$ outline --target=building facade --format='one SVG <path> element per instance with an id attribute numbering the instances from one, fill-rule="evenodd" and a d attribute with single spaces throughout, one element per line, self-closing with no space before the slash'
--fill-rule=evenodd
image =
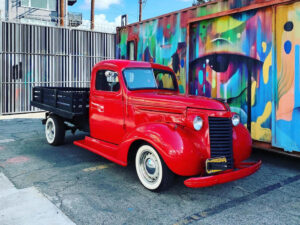
<path id="1" fill-rule="evenodd" d="M 5 16 L 5 1 L 7 0 L 0 0 L 0 19 L 3 20 L 4 20 Z"/>
<path id="2" fill-rule="evenodd" d="M 178 77 L 180 92 L 195 95 L 226 99 L 233 111 L 241 114 L 242 122 L 251 132 L 252 137 L 255 143 L 269 147 L 277 147 L 289 152 L 295 151 L 300 153 L 300 140 L 297 136 L 300 132 L 300 49 L 300 2 L 293 0 L 221 0 L 212 2 L 189 8 L 119 28 L 117 34 L 117 58 L 151 61 L 172 67 Z"/>
<path id="3" fill-rule="evenodd" d="M 58 25 L 60 22 L 60 0 L 0 0 L 1 19 L 4 20 L 21 22 L 22 23 L 26 23 L 44 25 Z M 68 21 L 68 13 L 67 6 L 72 5 L 77 2 L 73 0 L 64 0 L 64 19 Z"/>

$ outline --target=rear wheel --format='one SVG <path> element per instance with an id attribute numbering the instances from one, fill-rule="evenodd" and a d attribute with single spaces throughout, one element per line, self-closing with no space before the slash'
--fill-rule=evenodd
<path id="1" fill-rule="evenodd" d="M 171 185 L 173 181 L 174 175 L 167 166 L 161 158 L 155 149 L 151 146 L 146 144 L 147 145 L 143 145 L 138 149 L 135 160 L 136 169 L 138 177 L 143 186 L 152 191 L 161 191 L 166 189 Z"/>
<path id="2" fill-rule="evenodd" d="M 52 115 L 50 115 L 47 119 L 45 129 L 45 133 L 47 141 L 50 145 L 52 145 L 56 146 L 62 144 L 63 144 L 65 135 L 65 126 L 64 121 L 60 118 L 56 116 Z"/>

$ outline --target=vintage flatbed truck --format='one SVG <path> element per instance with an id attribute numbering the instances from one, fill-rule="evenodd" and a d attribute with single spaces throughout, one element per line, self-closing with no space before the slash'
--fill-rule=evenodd
<path id="1" fill-rule="evenodd" d="M 231 112 L 228 104 L 220 100 L 180 94 L 175 74 L 170 68 L 152 63 L 123 60 L 108 60 L 96 64 L 92 70 L 90 88 L 73 88 L 37 87 L 33 88 L 32 106 L 48 111 L 44 123 L 47 142 L 52 145 L 58 145 L 63 143 L 66 129 L 71 129 L 74 133 L 76 129 L 90 132 L 83 140 L 74 141 L 74 144 L 100 155 L 122 166 L 127 166 L 129 162 L 134 161 L 138 178 L 147 189 L 154 191 L 160 191 L 171 185 L 174 175 L 187 176 L 192 178 L 185 179 L 184 184 L 189 187 L 205 187 L 232 181 L 251 175 L 260 168 L 262 162 L 242 162 L 250 157 L 252 141 L 248 131 L 240 122 L 239 116 Z"/>

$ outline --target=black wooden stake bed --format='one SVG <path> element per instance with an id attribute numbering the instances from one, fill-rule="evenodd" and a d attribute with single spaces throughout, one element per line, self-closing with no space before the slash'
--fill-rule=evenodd
<path id="1" fill-rule="evenodd" d="M 89 131 L 88 127 L 89 113 L 89 88 L 85 88 L 49 87 L 33 87 L 33 95 L 31 105 L 59 116 L 69 122 L 75 125 L 75 127 L 81 130 Z"/>

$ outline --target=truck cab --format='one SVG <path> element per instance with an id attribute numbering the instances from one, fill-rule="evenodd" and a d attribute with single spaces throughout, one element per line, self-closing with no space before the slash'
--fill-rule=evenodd
<path id="1" fill-rule="evenodd" d="M 88 121 L 89 119 L 89 135 L 82 140 L 74 141 L 75 145 L 82 147 L 102 156 L 122 166 L 127 166 L 131 161 L 135 164 L 137 175 L 143 186 L 152 191 L 160 191 L 170 186 L 175 175 L 192 177 L 185 180 L 184 184 L 189 187 L 205 187 L 227 182 L 242 178 L 252 174 L 260 168 L 261 162 L 249 163 L 242 162 L 250 157 L 252 140 L 248 131 L 240 121 L 239 116 L 231 111 L 227 103 L 217 99 L 210 99 L 205 97 L 193 96 L 179 93 L 176 77 L 173 71 L 168 67 L 152 63 L 123 60 L 107 60 L 96 64 L 92 71 L 90 87 Z"/>

